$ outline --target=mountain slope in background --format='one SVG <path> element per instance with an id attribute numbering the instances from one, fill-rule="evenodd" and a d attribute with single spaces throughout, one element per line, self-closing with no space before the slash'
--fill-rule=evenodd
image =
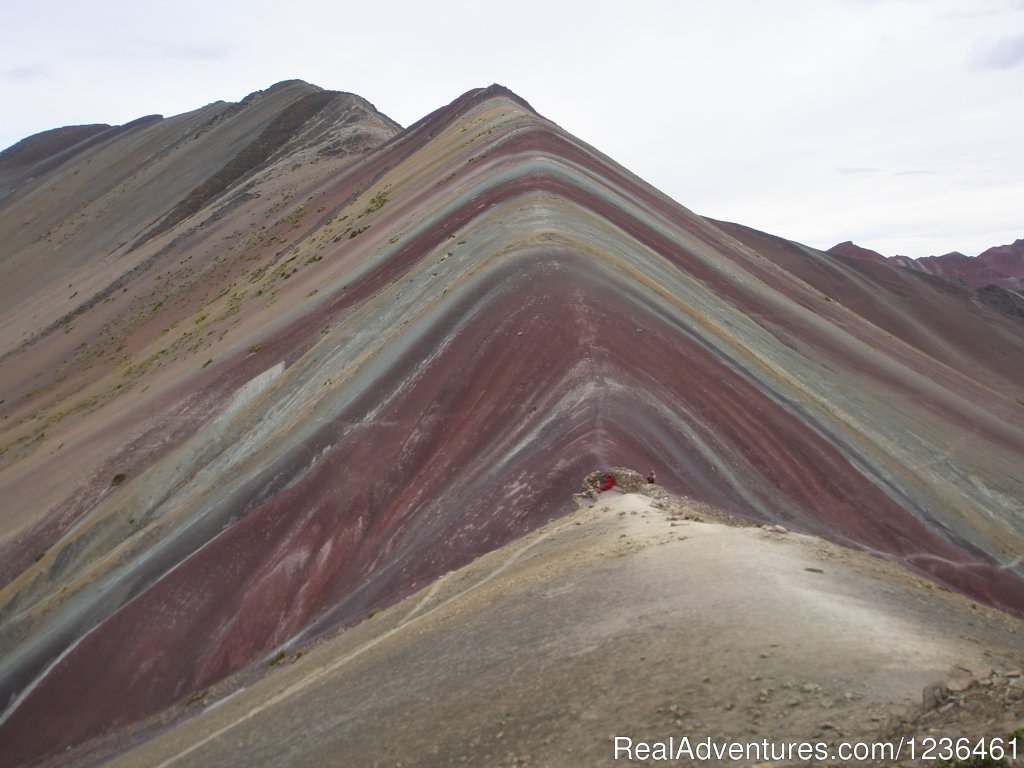
<path id="1" fill-rule="evenodd" d="M 291 81 L 232 105 L 219 103 L 183 116 L 34 136 L 0 156 L 0 241 L 0 385 L 0 681 L 2 766 L 63 749 L 194 698 L 242 669 L 266 671 L 272 661 L 401 600 L 483 553 L 498 550 L 572 508 L 571 495 L 588 472 L 613 465 L 655 469 L 665 489 L 746 519 L 786 526 L 889 559 L 992 606 L 1023 613 L 1024 324 L 960 286 L 882 262 L 848 260 L 736 225 L 700 218 L 534 112 L 521 98 L 498 86 L 472 91 L 403 131 L 361 98 Z M 994 654 L 1004 641 L 995 629 L 986 639 Z"/>
<path id="2" fill-rule="evenodd" d="M 980 288 L 992 285 L 1017 291 L 1024 289 L 1024 239 L 1018 239 L 1014 243 L 990 248 L 973 258 L 957 252 L 914 259 L 903 256 L 888 257 L 889 261 L 899 266 L 958 281 L 971 288 Z M 827 252 L 847 257 L 880 261 L 884 261 L 888 258 L 872 250 L 863 248 L 848 240 L 830 248 Z"/>

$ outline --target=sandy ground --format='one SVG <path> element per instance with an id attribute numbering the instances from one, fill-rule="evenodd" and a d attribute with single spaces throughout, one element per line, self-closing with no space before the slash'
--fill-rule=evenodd
<path id="1" fill-rule="evenodd" d="M 939 713 L 922 711 L 922 692 L 933 684 L 971 692 L 998 680 L 1000 695 L 1019 694 L 1021 622 L 979 605 L 874 557 L 781 529 L 723 524 L 710 509 L 655 491 L 658 497 L 612 492 L 453 573 L 348 631 L 302 652 L 291 648 L 263 679 L 247 688 L 227 686 L 188 707 L 198 713 L 110 763 L 117 766 L 349 765 L 382 766 L 622 765 L 639 761 L 612 760 L 616 735 L 647 742 L 713 737 L 717 740 L 807 740 L 829 744 L 928 729 L 919 718 L 936 716 L 944 729 L 985 729 L 984 719 L 957 721 L 954 701 L 938 696 Z M 1024 725 L 1024 712 L 1002 712 L 999 728 Z"/>

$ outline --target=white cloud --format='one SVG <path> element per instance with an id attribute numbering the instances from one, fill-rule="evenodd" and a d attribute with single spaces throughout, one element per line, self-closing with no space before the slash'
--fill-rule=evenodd
<path id="1" fill-rule="evenodd" d="M 972 59 L 972 63 L 980 69 L 1008 69 L 1024 65 L 1024 33 L 1016 36 L 1006 37 L 992 41 L 986 41 L 979 45 Z"/>
<path id="2" fill-rule="evenodd" d="M 1000 200 L 1024 174 L 1017 127 L 1024 122 L 1022 68 L 1008 30 L 1021 28 L 1021 3 L 996 0 L 973 4 L 968 15 L 957 0 L 790 0 L 784 4 L 734 0 L 728 4 L 685 0 L 643 0 L 635 4 L 574 0 L 527 0 L 501 6 L 463 0 L 350 4 L 315 0 L 184 1 L 156 6 L 116 0 L 56 0 L 46 17 L 23 6 L 12 9 L 0 31 L 0 97 L 5 105 L 0 146 L 47 127 L 88 122 L 122 123 L 148 113 L 177 114 L 219 99 L 234 100 L 284 79 L 299 77 L 323 87 L 360 93 L 397 121 L 407 125 L 471 88 L 499 82 L 519 93 L 538 110 L 699 213 L 737 221 L 820 247 L 868 233 L 877 239 L 934 226 L 939 239 L 913 255 L 952 250 L 971 252 L 972 244 L 1014 229 L 1024 236 L 1024 220 Z M 978 199 L 1000 214 L 981 212 Z"/>
<path id="3" fill-rule="evenodd" d="M 13 66 L 3 70 L 3 77 L 8 80 L 17 82 L 34 81 L 47 78 L 51 76 L 51 70 L 47 65 L 40 63 L 32 63 L 34 64 L 19 65 Z"/>
<path id="4" fill-rule="evenodd" d="M 169 58 L 200 61 L 215 61 L 225 59 L 230 55 L 232 47 L 228 44 L 208 43 L 188 43 L 184 44 L 166 45 L 159 48 L 160 53 Z"/>

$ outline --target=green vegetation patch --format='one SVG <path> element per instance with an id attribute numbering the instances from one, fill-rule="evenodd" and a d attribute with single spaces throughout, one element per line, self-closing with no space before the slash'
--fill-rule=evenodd
<path id="1" fill-rule="evenodd" d="M 382 208 L 388 201 L 388 194 L 386 188 L 385 190 L 379 191 L 371 200 L 364 212 L 364 214 L 370 214 Z"/>

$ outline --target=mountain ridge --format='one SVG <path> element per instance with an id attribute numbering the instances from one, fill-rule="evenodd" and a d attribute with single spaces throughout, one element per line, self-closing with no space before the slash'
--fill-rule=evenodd
<path id="1" fill-rule="evenodd" d="M 944 278 L 958 281 L 972 288 L 980 288 L 991 285 L 1018 291 L 1024 288 L 1024 239 L 1017 239 L 1014 243 L 990 247 L 973 258 L 957 251 L 937 256 L 928 256 L 915 259 L 898 255 L 889 257 L 847 241 L 831 247 L 827 251 L 848 258 L 857 258 L 890 263 L 904 268 L 923 271 Z"/>
<path id="2" fill-rule="evenodd" d="M 451 570 L 563 514 L 580 478 L 602 465 L 653 467 L 665 488 L 746 518 L 798 529 L 872 552 L 1008 611 L 1024 611 L 1017 467 L 1024 452 L 1020 326 L 955 286 L 881 264 L 849 264 L 791 241 L 697 216 L 543 117 L 501 85 L 470 91 L 402 131 L 357 103 L 318 120 L 315 109 L 280 146 L 149 240 L 112 238 L 104 222 L 133 218 L 121 232 L 139 234 L 254 141 L 308 89 L 293 82 L 265 92 L 229 116 L 223 104 L 161 121 L 137 145 L 109 146 L 104 159 L 150 198 L 69 200 L 60 213 L 44 208 L 33 229 L 57 228 L 6 259 L 11 292 L 36 308 L 5 302 L 0 484 L 10 502 L 2 521 L 0 731 L 16 745 L 8 760 L 70 745 L 158 711 L 274 654 L 362 620 Z M 83 251 L 82 283 L 42 282 L 9 266 L 55 243 Z M 168 193 L 160 175 L 185 141 L 197 166 Z M 39 190 L 0 208 L 0 229 L 51 193 Z M 941 304 L 950 341 L 924 327 Z M 73 180 L 74 160 L 50 172 Z M 331 154 L 351 136 L 355 152 Z M 884 295 L 902 297 L 898 313 Z"/>

